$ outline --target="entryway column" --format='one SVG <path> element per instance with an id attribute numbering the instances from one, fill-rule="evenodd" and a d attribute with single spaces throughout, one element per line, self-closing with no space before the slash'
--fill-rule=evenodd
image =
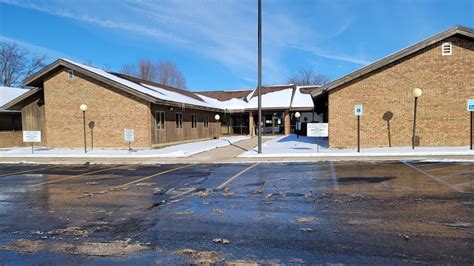
<path id="1" fill-rule="evenodd" d="M 290 135 L 291 131 L 291 126 L 290 115 L 289 110 L 286 110 L 284 113 L 284 134 L 286 135 Z"/>
<path id="2" fill-rule="evenodd" d="M 253 112 L 249 112 L 249 135 L 251 136 L 255 136 L 255 128 L 254 130 L 255 125 L 254 121 Z"/>

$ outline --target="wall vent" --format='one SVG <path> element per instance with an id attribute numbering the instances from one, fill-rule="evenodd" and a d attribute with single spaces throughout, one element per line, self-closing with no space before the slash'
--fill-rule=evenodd
<path id="1" fill-rule="evenodd" d="M 452 43 L 450 42 L 446 42 L 444 43 L 443 43 L 441 47 L 442 49 L 442 56 L 447 56 L 452 55 Z"/>
<path id="2" fill-rule="evenodd" d="M 69 81 L 70 80 L 74 79 L 74 71 L 72 70 L 68 70 L 67 73 Z"/>

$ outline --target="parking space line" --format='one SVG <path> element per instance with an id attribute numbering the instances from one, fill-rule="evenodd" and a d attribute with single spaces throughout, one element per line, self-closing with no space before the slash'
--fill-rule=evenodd
<path id="1" fill-rule="evenodd" d="M 334 189 L 337 190 L 339 189 L 338 185 L 337 178 L 335 171 L 334 165 L 332 161 L 330 161 L 329 164 L 330 164 L 331 176 Z"/>
<path id="2" fill-rule="evenodd" d="M 155 177 L 171 172 L 189 167 L 194 165 L 195 164 L 190 164 L 184 166 L 178 167 L 160 172 L 159 172 L 155 174 L 138 179 L 121 185 L 113 187 L 112 190 L 121 188 L 126 187 L 133 184 L 138 183 L 151 178 Z"/>
<path id="3" fill-rule="evenodd" d="M 474 181 L 467 181 L 469 182 L 459 183 L 455 185 L 456 187 L 459 186 L 465 186 L 469 185 L 474 184 Z M 474 193 L 474 192 L 465 192 L 468 193 Z"/>
<path id="4" fill-rule="evenodd" d="M 29 186 L 32 187 L 34 187 L 41 186 L 49 184 L 54 183 L 61 181 L 79 177 L 97 173 L 104 172 L 110 170 L 118 169 L 122 168 L 126 168 L 127 166 L 120 165 L 122 166 L 117 166 L 109 168 L 103 169 L 98 170 L 81 174 L 77 175 L 70 176 L 58 179 L 45 182 Z"/>
<path id="5" fill-rule="evenodd" d="M 256 163 L 252 165 L 239 172 L 233 176 L 228 179 L 216 188 L 219 189 L 221 189 L 225 187 L 227 185 L 232 182 L 240 176 L 246 172 L 250 170 L 260 164 L 261 163 Z"/>
<path id="6" fill-rule="evenodd" d="M 460 172 L 453 174 L 440 177 L 438 177 L 443 179 L 445 178 L 449 178 L 461 175 L 464 175 L 465 174 L 474 172 L 474 170 L 470 171 L 462 172 Z"/>
<path id="7" fill-rule="evenodd" d="M 444 180 L 442 180 L 421 169 L 419 169 L 413 165 L 405 161 L 400 161 L 401 163 L 410 168 L 415 170 L 420 173 L 424 174 L 424 175 L 429 177 L 435 181 L 436 181 L 445 185 L 451 189 L 461 193 L 465 193 L 466 192 L 458 188 L 454 185 L 450 184 Z"/>
<path id="8" fill-rule="evenodd" d="M 4 177 L 16 175 L 21 174 L 33 172 L 41 170 L 49 169 L 54 168 L 60 167 L 60 165 L 52 165 L 54 166 L 50 166 L 36 169 L 30 170 L 21 171 L 17 172 L 9 173 L 8 174 L 0 175 L 0 177 Z"/>
<path id="9" fill-rule="evenodd" d="M 466 166 L 466 164 L 457 164 L 453 165 L 449 165 L 435 168 L 426 170 L 424 171 L 430 172 L 439 170 L 453 167 Z"/>

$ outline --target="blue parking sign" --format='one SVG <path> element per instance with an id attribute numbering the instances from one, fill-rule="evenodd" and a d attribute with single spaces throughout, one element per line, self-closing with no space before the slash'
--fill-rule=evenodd
<path id="1" fill-rule="evenodd" d="M 467 110 L 470 112 L 474 112 L 474 99 L 469 99 L 467 102 Z"/>
<path id="2" fill-rule="evenodd" d="M 354 107 L 354 112 L 355 116 L 362 116 L 363 112 L 363 105 L 361 104 L 356 104 Z"/>

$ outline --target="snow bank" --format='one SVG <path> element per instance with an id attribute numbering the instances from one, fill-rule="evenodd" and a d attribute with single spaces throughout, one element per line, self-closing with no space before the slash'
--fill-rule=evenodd
<path id="1" fill-rule="evenodd" d="M 307 137 L 301 136 L 298 138 L 294 135 L 280 137 L 266 142 L 262 145 L 262 154 L 257 154 L 257 148 L 243 153 L 239 157 L 249 158 L 258 157 L 323 157 L 327 156 L 336 157 L 350 157 L 354 156 L 363 157 L 406 156 L 404 157 L 415 156 L 441 156 L 445 155 L 474 156 L 474 151 L 469 149 L 469 147 L 418 147 L 414 150 L 409 147 L 377 148 L 373 148 L 361 149 L 360 154 L 354 149 L 338 149 L 328 148 L 327 139 L 320 138 L 318 146 L 317 138 Z"/>
<path id="2" fill-rule="evenodd" d="M 131 151 L 130 155 L 127 149 L 116 149 L 112 150 L 98 149 L 90 150 L 86 155 L 82 148 L 72 149 L 37 147 L 35 147 L 34 154 L 31 154 L 31 147 L 23 147 L 13 148 L 2 151 L 0 149 L 0 158 L 17 157 L 74 157 L 78 158 L 82 157 L 105 158 L 150 158 L 171 157 L 176 158 L 183 157 L 187 157 L 213 149 L 230 145 L 239 141 L 250 138 L 247 136 L 233 136 L 231 137 L 222 137 L 218 139 L 181 144 L 158 149 L 151 149 Z"/>

